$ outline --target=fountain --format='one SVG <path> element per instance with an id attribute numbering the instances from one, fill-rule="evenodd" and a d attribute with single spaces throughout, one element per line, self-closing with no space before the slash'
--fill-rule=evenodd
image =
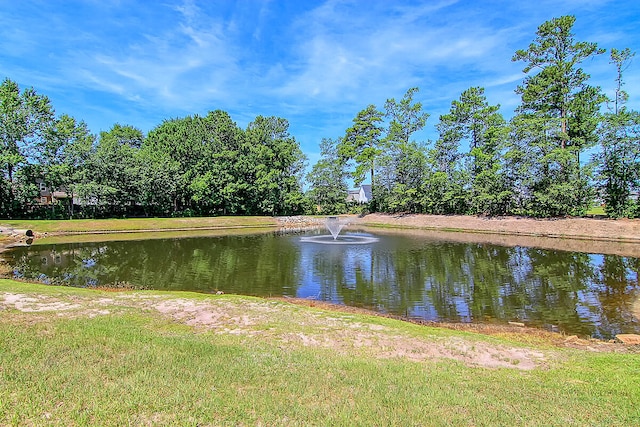
<path id="1" fill-rule="evenodd" d="M 342 228 L 347 224 L 344 222 L 341 223 L 338 217 L 334 216 L 331 216 L 326 219 L 325 223 L 326 227 L 330 232 L 333 237 L 334 240 L 336 240 Z"/>
<path id="2" fill-rule="evenodd" d="M 344 245 L 365 244 L 373 243 L 378 241 L 378 239 L 372 236 L 354 234 L 344 235 L 340 236 L 340 233 L 345 226 L 349 224 L 349 221 L 340 220 L 340 218 L 336 216 L 329 216 L 325 221 L 325 225 L 331 235 L 307 236 L 301 237 L 300 241 L 305 242 L 327 244 L 340 244 Z"/>

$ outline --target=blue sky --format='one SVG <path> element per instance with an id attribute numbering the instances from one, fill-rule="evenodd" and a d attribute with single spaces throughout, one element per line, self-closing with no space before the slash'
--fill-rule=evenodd
<path id="1" fill-rule="evenodd" d="M 31 87 L 50 98 L 58 114 L 66 113 L 86 122 L 93 133 L 109 130 L 114 123 L 134 125 L 146 133 L 165 119 L 205 113 L 217 109 L 227 111 L 242 129 L 258 115 L 288 118 L 291 130 L 312 164 L 318 159 L 318 144 L 323 137 L 339 138 L 358 112 L 371 103 L 382 109 L 386 98 L 400 99 L 409 87 L 417 86 L 420 90 L 416 97 L 430 115 L 425 131 L 414 136 L 418 140 L 436 139 L 434 126 L 462 91 L 472 86 L 483 86 L 491 104 L 501 104 L 503 114 L 509 118 L 520 101 L 513 89 L 523 80 L 523 64 L 510 62 L 515 51 L 529 46 L 541 22 L 570 13 L 578 18 L 574 30 L 577 40 L 597 42 L 602 48 L 629 48 L 639 53 L 624 75 L 632 109 L 640 108 L 640 2 L 634 0 L 439 1 L 365 0 L 344 1 L 176 0 L 66 0 L 0 0 L 0 78 L 11 78 L 23 87 Z M 612 94 L 615 75 L 607 54 L 583 64 L 595 84 Z"/>

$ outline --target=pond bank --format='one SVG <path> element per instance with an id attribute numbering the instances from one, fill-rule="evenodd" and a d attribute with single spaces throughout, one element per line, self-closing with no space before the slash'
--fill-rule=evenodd
<path id="1" fill-rule="evenodd" d="M 276 218 L 254 216 L 250 217 L 216 217 L 194 218 L 148 218 L 77 220 L 0 220 L 0 251 L 9 246 L 26 244 L 29 237 L 25 235 L 26 230 L 32 230 L 35 240 L 47 237 L 77 235 L 111 235 L 115 234 L 200 232 L 205 233 L 223 230 L 242 230 L 272 228 L 277 229 L 280 223 Z"/>
<path id="2" fill-rule="evenodd" d="M 527 246 L 569 251 L 608 254 L 640 258 L 640 219 L 620 219 L 616 220 L 606 219 L 578 218 L 540 219 L 516 217 L 494 217 L 430 215 L 409 214 L 403 215 L 370 214 L 357 219 L 357 224 L 381 229 L 397 229 L 422 230 L 434 236 L 449 240 L 496 244 L 506 246 Z"/>
<path id="3" fill-rule="evenodd" d="M 508 234 L 536 237 L 568 238 L 636 243 L 640 244 L 640 219 L 619 219 L 569 218 L 540 219 L 517 217 L 489 217 L 445 215 L 424 215 L 414 214 L 402 215 L 380 214 L 370 214 L 358 219 L 359 224 L 371 226 L 383 226 L 403 228 L 415 228 L 472 233 Z"/>
<path id="4" fill-rule="evenodd" d="M 570 251 L 608 254 L 640 258 L 640 220 L 578 218 L 538 219 L 518 217 L 487 217 L 452 215 L 393 214 L 369 214 L 364 216 L 350 215 L 339 215 L 352 226 L 376 227 L 381 233 L 384 228 L 397 233 L 403 229 L 415 231 L 419 229 L 433 237 L 449 240 L 496 244 L 506 246 L 527 246 Z M 285 216 L 278 217 L 153 218 L 135 219 L 48 221 L 6 220 L 0 221 L 0 252 L 9 245 L 25 244 L 28 238 L 24 233 L 16 234 L 12 230 L 33 230 L 36 239 L 53 236 L 140 233 L 195 232 L 202 231 L 262 228 L 268 227 L 290 231 L 298 231 L 324 225 L 325 216 Z"/>
<path id="5" fill-rule="evenodd" d="M 470 233 L 480 233 L 597 240 L 636 243 L 640 243 L 640 219 L 618 219 L 570 218 L 538 219 L 519 217 L 486 217 L 454 215 L 388 214 L 369 214 L 364 216 L 350 215 L 338 216 L 353 224 L 371 226 L 401 228 L 413 228 Z M 325 216 L 284 216 L 282 217 L 221 217 L 199 218 L 139 218 L 131 219 L 38 221 L 34 220 L 0 220 L 0 240 L 14 230 L 33 230 L 36 236 L 58 234 L 160 231 L 181 231 L 220 228 L 253 227 L 300 228 L 324 225 Z"/>

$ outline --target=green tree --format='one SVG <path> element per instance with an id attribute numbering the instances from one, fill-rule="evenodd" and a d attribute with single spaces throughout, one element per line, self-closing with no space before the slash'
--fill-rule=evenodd
<path id="1" fill-rule="evenodd" d="M 427 157 L 427 161 L 431 166 L 425 175 L 424 183 L 422 189 L 422 196 L 420 201 L 425 213 L 441 215 L 460 214 L 467 214 L 469 209 L 469 198 L 468 189 L 463 187 L 462 183 L 466 182 L 467 178 L 464 171 L 459 169 L 452 170 L 448 173 L 437 169 L 434 165 L 434 150 L 430 150 Z"/>
<path id="2" fill-rule="evenodd" d="M 298 142 L 289 134 L 289 124 L 287 120 L 282 118 L 257 116 L 255 120 L 248 125 L 245 135 L 249 160 L 245 165 L 250 168 L 247 182 L 252 183 L 249 211 L 254 214 L 262 214 L 277 215 L 301 213 L 304 209 L 305 199 L 302 190 L 302 181 L 306 158 L 300 149 Z"/>
<path id="3" fill-rule="evenodd" d="M 301 177 L 304 166 L 304 157 L 297 142 L 288 132 L 289 124 L 285 119 L 258 117 L 243 132 L 225 111 L 217 110 L 208 113 L 206 117 L 194 116 L 166 121 L 151 131 L 145 141 L 141 154 L 148 162 L 143 167 L 147 183 L 143 192 L 146 206 L 153 211 L 203 215 L 218 214 L 280 214 L 300 211 L 305 201 L 301 190 Z M 167 190 L 163 195 L 154 190 L 152 186 L 160 185 Z"/>
<path id="4" fill-rule="evenodd" d="M 245 200 L 251 184 L 243 176 L 243 171 L 246 167 L 246 152 L 244 133 L 231 118 L 228 113 L 218 110 L 207 117 L 215 132 L 211 132 L 214 136 L 214 148 L 211 171 L 213 177 L 212 186 L 213 192 L 218 194 L 215 207 L 217 212 L 224 214 L 237 214 L 246 211 Z"/>
<path id="5" fill-rule="evenodd" d="M 35 153 L 35 143 L 41 139 L 46 131 L 51 125 L 54 115 L 53 107 L 47 97 L 37 94 L 32 87 L 21 91 L 17 83 L 7 78 L 0 84 L 0 192 L 3 196 L 0 206 L 0 215 L 8 216 L 17 214 L 25 208 L 24 203 L 37 196 L 34 183 L 29 181 L 33 176 L 32 172 L 22 174 L 21 180 L 15 181 L 16 174 L 20 168 L 28 163 L 28 159 L 33 157 Z"/>
<path id="6" fill-rule="evenodd" d="M 311 187 L 308 196 L 311 201 L 318 211 L 324 214 L 338 214 L 346 212 L 346 201 L 347 189 L 345 165 L 341 160 L 338 154 L 337 146 L 339 142 L 331 139 L 323 138 L 320 144 L 320 152 L 321 156 L 317 163 L 313 166 L 306 178 Z"/>
<path id="7" fill-rule="evenodd" d="M 77 121 L 72 117 L 64 114 L 56 119 L 38 145 L 38 153 L 37 157 L 42 178 L 45 183 L 52 191 L 57 190 L 66 192 L 68 196 L 66 203 L 69 217 L 74 215 L 74 205 L 73 201 L 75 190 L 82 178 L 82 170 L 89 158 L 95 139 L 88 129 L 86 123 Z"/>
<path id="8" fill-rule="evenodd" d="M 245 142 L 244 132 L 234 123 L 228 113 L 216 109 L 203 117 L 196 115 L 166 121 L 151 131 L 147 137 L 141 153 L 150 163 L 143 164 L 143 173 L 147 176 L 144 192 L 145 206 L 152 211 L 201 215 L 246 213 L 253 186 L 250 175 L 251 165 L 247 164 L 251 149 Z M 162 190 L 154 190 L 158 185 Z"/>
<path id="9" fill-rule="evenodd" d="M 415 87 L 408 90 L 399 102 L 392 98 L 386 101 L 385 105 L 386 117 L 390 119 L 386 135 L 383 141 L 384 149 L 379 161 L 379 185 L 375 190 L 374 199 L 378 208 L 393 211 L 419 212 L 421 209 L 419 201 L 426 163 L 425 148 L 417 142 L 410 141 L 411 136 L 416 132 L 423 129 L 429 116 L 422 108 L 422 103 L 414 101 L 414 95 L 420 90 Z"/>
<path id="10" fill-rule="evenodd" d="M 441 142 L 438 147 L 442 149 L 442 161 L 445 165 L 453 163 L 447 157 L 455 157 L 455 153 L 447 153 L 447 150 L 458 150 L 463 141 L 469 146 L 469 152 L 463 157 L 467 160 L 464 166 L 465 172 L 458 176 L 469 178 L 469 183 L 459 183 L 461 187 L 469 188 L 470 194 L 469 206 L 472 213 L 481 214 L 504 214 L 509 210 L 511 192 L 502 173 L 501 160 L 501 155 L 508 133 L 506 122 L 499 112 L 500 105 L 492 106 L 488 104 L 482 87 L 471 87 L 462 93 L 459 100 L 454 100 L 449 113 L 440 117 L 438 128 L 441 134 Z M 455 161 L 453 165 L 443 169 L 455 168 Z"/>
<path id="11" fill-rule="evenodd" d="M 8 180 L 4 179 L 4 177 L 0 177 L 0 218 L 9 218 L 11 213 L 13 209 L 13 201 L 11 189 L 10 185 Z"/>
<path id="12" fill-rule="evenodd" d="M 366 179 L 367 171 L 369 174 L 373 190 L 374 186 L 374 173 L 376 160 L 382 150 L 382 134 L 384 130 L 382 125 L 383 117 L 382 112 L 378 111 L 374 105 L 369 105 L 367 108 L 359 112 L 353 120 L 353 126 L 347 129 L 344 138 L 342 138 L 338 146 L 338 152 L 341 157 L 347 161 L 352 160 L 355 162 L 355 169 L 352 174 L 355 184 L 359 185 Z"/>
<path id="13" fill-rule="evenodd" d="M 108 132 L 101 132 L 97 144 L 89 156 L 82 175 L 82 181 L 77 187 L 78 194 L 86 209 L 94 209 L 94 215 L 110 216 L 115 215 L 123 215 L 134 212 L 140 200 L 140 167 L 137 156 L 138 151 L 144 136 L 140 130 L 132 126 L 123 126 L 116 123 Z"/>
<path id="14" fill-rule="evenodd" d="M 587 170 L 580 165 L 580 155 L 584 150 L 593 146 L 597 140 L 595 131 L 597 126 L 599 108 L 604 99 L 599 89 L 588 85 L 589 75 L 578 66 L 587 59 L 604 52 L 596 43 L 575 41 L 572 29 L 576 18 L 572 16 L 563 16 L 546 22 L 538 27 L 536 39 L 530 44 L 527 50 L 518 50 L 511 60 L 525 62 L 524 72 L 529 74 L 515 92 L 521 95 L 522 102 L 512 122 L 513 135 L 512 150 L 521 151 L 520 155 L 512 154 L 510 158 L 518 158 L 525 163 L 516 167 L 522 172 L 529 171 L 528 176 L 522 181 L 526 187 L 518 190 L 526 195 L 526 208 L 529 214 L 548 216 L 583 213 L 591 204 L 592 197 Z"/>
<path id="15" fill-rule="evenodd" d="M 623 89 L 623 72 L 628 66 L 634 54 L 628 48 L 621 50 L 611 49 L 611 61 L 617 68 L 615 96 L 613 100 L 613 110 L 605 114 L 599 132 L 601 151 L 595 158 L 599 165 L 599 172 L 601 179 L 600 187 L 602 191 L 605 204 L 605 211 L 609 216 L 614 218 L 634 215 L 633 203 L 630 199 L 631 191 L 638 188 L 640 181 L 640 112 L 629 110 L 625 105 L 629 95 Z"/>
<path id="16" fill-rule="evenodd" d="M 429 167 L 425 180 L 423 196 L 423 204 L 427 213 L 438 214 L 466 214 L 469 210 L 470 189 L 468 172 L 464 167 L 464 155 L 460 150 L 460 144 L 463 137 L 461 127 L 455 124 L 450 115 L 441 115 L 439 122 L 436 126 L 440 136 L 427 154 Z"/>
<path id="17" fill-rule="evenodd" d="M 0 164 L 4 176 L 12 183 L 15 169 L 26 160 L 27 156 L 32 153 L 34 142 L 42 137 L 44 133 L 49 127 L 54 117 L 54 111 L 48 98 L 37 94 L 34 89 L 30 88 L 21 92 L 19 86 L 9 79 L 5 79 L 0 87 Z"/>
<path id="18" fill-rule="evenodd" d="M 225 111 L 217 110 L 209 113 L 206 117 L 196 117 L 191 129 L 193 150 L 196 155 L 197 159 L 188 178 L 190 192 L 194 210 L 201 215 L 238 213 L 243 211 L 243 198 L 247 193 L 249 185 L 242 177 L 241 172 L 238 168 L 243 152 L 244 137 L 242 131 Z"/>
<path id="19" fill-rule="evenodd" d="M 168 216 L 175 215 L 178 210 L 179 190 L 181 183 L 181 179 L 180 166 L 179 162 L 172 158 L 167 151 L 159 150 L 151 144 L 145 143 L 138 153 L 138 157 L 140 166 L 140 202 L 144 209 L 147 216 Z"/>
<path id="20" fill-rule="evenodd" d="M 142 191 L 145 207 L 152 212 L 158 212 L 176 215 L 184 210 L 192 199 L 189 185 L 195 175 L 195 168 L 198 162 L 202 157 L 202 140 L 199 144 L 193 137 L 193 132 L 195 120 L 191 117 L 165 120 L 149 132 L 139 155 L 150 163 L 144 163 L 142 171 L 147 178 L 144 183 Z"/>
<path id="21" fill-rule="evenodd" d="M 373 199 L 375 203 L 375 209 L 390 212 L 407 212 L 418 213 L 423 211 L 423 206 L 420 201 L 427 163 L 426 148 L 420 143 L 413 141 L 390 148 L 387 154 L 380 156 L 377 178 L 378 185 L 374 189 Z"/>
<path id="22" fill-rule="evenodd" d="M 386 117 L 390 118 L 390 122 L 386 138 L 386 143 L 397 144 L 408 144 L 412 134 L 424 128 L 426 124 L 429 114 L 423 111 L 421 102 L 414 102 L 413 97 L 419 90 L 416 86 L 408 90 L 399 102 L 392 98 L 387 100 L 385 104 Z"/>

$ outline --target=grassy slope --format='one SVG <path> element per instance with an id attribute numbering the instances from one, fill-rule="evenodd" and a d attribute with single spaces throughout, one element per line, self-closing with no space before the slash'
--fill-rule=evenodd
<path id="1" fill-rule="evenodd" d="M 345 353 L 317 347 L 293 346 L 269 333 L 273 331 L 286 335 L 295 326 L 275 319 L 265 334 L 240 335 L 203 331 L 165 318 L 153 311 L 113 307 L 110 315 L 66 317 L 44 312 L 25 313 L 12 309 L 0 309 L 0 424 L 95 425 L 159 424 L 194 425 L 562 425 L 638 425 L 640 421 L 640 361 L 637 355 L 587 352 L 554 349 L 555 358 L 548 368 L 529 371 L 469 367 L 459 362 L 431 360 L 416 363 L 403 358 L 379 359 L 357 351 Z M 356 328 L 383 324 L 397 333 L 415 337 L 448 336 L 478 340 L 489 338 L 418 326 L 374 317 L 350 315 L 345 326 Z M 74 301 L 109 297 L 114 294 L 79 289 L 50 287 L 0 280 L 0 293 L 48 294 Z M 181 293 L 178 297 L 204 301 L 223 297 L 227 305 L 241 308 L 256 299 L 231 296 L 216 297 Z M 299 306 L 303 315 L 334 318 L 337 314 Z M 144 292 L 160 299 L 173 294 Z M 275 307 L 289 307 L 280 302 Z M 303 323 L 294 328 L 308 328 Z"/>
<path id="2" fill-rule="evenodd" d="M 143 218 L 121 219 L 73 220 L 0 220 L 0 224 L 18 229 L 30 229 L 40 233 L 51 232 L 81 232 L 114 231 L 157 230 L 204 228 L 249 227 L 265 227 L 278 225 L 273 217 L 235 217 L 182 218 Z"/>

